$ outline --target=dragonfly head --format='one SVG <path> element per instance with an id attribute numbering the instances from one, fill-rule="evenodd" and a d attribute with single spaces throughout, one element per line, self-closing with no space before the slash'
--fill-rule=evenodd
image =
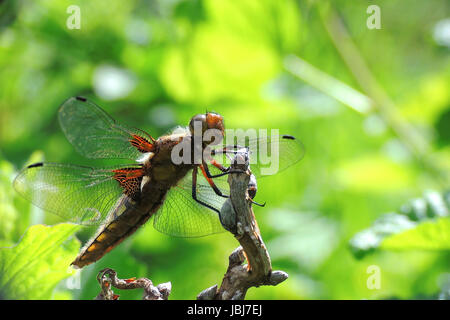
<path id="1" fill-rule="evenodd" d="M 206 131 L 211 129 L 218 130 L 222 139 L 224 135 L 224 124 L 223 117 L 216 113 L 210 112 L 206 112 L 208 113 L 195 115 L 190 121 L 189 126 L 190 131 L 192 135 L 196 134 L 197 135 L 204 135 Z M 201 133 L 197 132 L 201 130 Z M 215 135 L 214 133 L 211 135 Z"/>

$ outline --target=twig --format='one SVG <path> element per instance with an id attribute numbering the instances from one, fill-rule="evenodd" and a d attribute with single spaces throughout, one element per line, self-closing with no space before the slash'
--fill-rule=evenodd
<path id="1" fill-rule="evenodd" d="M 230 196 L 221 209 L 221 221 L 225 228 L 232 233 L 241 245 L 229 255 L 229 265 L 220 287 L 216 285 L 204 290 L 196 297 L 200 300 L 243 300 L 249 288 L 264 285 L 277 285 L 288 278 L 288 273 L 281 271 L 272 271 L 270 257 L 260 234 L 252 208 L 252 201 L 248 193 L 249 181 L 252 176 L 248 166 L 248 153 L 238 153 L 231 167 L 233 173 L 229 175 L 228 180 L 230 187 Z M 120 289 L 132 289 L 141 288 L 145 290 L 143 300 L 166 300 L 170 294 L 171 288 L 170 282 L 154 286 L 151 280 L 144 278 L 118 279 L 115 271 L 108 268 L 99 272 L 97 279 L 102 289 L 96 298 L 98 300 L 116 300 L 120 297 L 112 292 L 112 287 Z M 243 264 L 246 259 L 248 264 Z"/>
<path id="2" fill-rule="evenodd" d="M 168 297 L 171 291 L 171 283 L 169 282 L 157 285 L 156 288 L 153 284 L 152 281 L 146 278 L 139 278 L 121 279 L 117 278 L 117 273 L 113 269 L 107 268 L 100 271 L 97 276 L 97 279 L 101 287 L 101 291 L 94 300 L 118 300 L 119 296 L 112 291 L 112 287 L 123 290 L 142 288 L 144 291 L 143 300 L 167 300 Z"/>
<path id="3" fill-rule="evenodd" d="M 222 300 L 237 300 L 244 299 L 247 291 L 251 287 L 257 287 L 261 285 L 276 285 L 287 279 L 288 274 L 282 271 L 272 271 L 270 257 L 265 246 L 255 219 L 251 204 L 251 200 L 248 194 L 248 187 L 251 175 L 248 165 L 248 158 L 243 161 L 243 159 L 238 160 L 237 157 L 248 157 L 248 155 L 237 154 L 232 166 L 233 171 L 239 170 L 243 173 L 234 173 L 229 175 L 228 182 L 230 186 L 230 197 L 223 206 L 221 212 L 221 219 L 225 228 L 231 232 L 239 242 L 241 246 L 234 250 L 229 257 L 229 265 L 221 285 L 219 289 L 216 285 L 202 291 L 196 298 L 200 300 L 209 300 L 213 299 Z M 247 259 L 248 265 L 242 264 Z"/>

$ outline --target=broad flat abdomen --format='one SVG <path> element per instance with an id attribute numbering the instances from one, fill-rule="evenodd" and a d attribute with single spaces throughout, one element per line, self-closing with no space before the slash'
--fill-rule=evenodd
<path id="1" fill-rule="evenodd" d="M 100 227 L 94 237 L 82 248 L 81 252 L 72 263 L 72 265 L 81 268 L 98 260 L 132 234 L 150 218 L 161 206 L 167 191 L 157 188 L 151 191 L 150 195 L 134 207 L 126 208 L 124 212 L 108 223 Z"/>

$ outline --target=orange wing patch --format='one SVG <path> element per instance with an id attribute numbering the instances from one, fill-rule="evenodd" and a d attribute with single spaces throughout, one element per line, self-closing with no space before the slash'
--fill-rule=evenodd
<path id="1" fill-rule="evenodd" d="M 133 138 L 130 140 L 129 141 L 133 146 L 137 148 L 139 152 L 145 153 L 154 151 L 154 144 L 150 142 L 145 138 L 138 135 L 132 135 Z"/>
<path id="2" fill-rule="evenodd" d="M 130 197 L 134 199 L 140 194 L 140 187 L 144 172 L 142 168 L 124 168 L 120 169 L 113 170 L 114 174 L 114 179 L 119 182 L 120 186 L 124 189 L 124 193 Z"/>

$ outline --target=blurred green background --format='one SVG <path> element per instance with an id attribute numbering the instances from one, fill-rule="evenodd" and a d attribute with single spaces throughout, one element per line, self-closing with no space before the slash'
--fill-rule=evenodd
<path id="1" fill-rule="evenodd" d="M 30 225 L 57 223 L 55 217 L 44 213 L 17 196 L 10 184 L 16 172 L 31 161 L 41 160 L 99 166 L 111 162 L 93 161 L 80 157 L 65 138 L 57 122 L 57 108 L 68 96 L 83 95 L 93 100 L 119 121 L 146 130 L 154 136 L 162 135 L 177 125 L 186 125 L 192 115 L 210 110 L 223 114 L 227 128 L 274 128 L 303 140 L 306 156 L 300 163 L 277 175 L 260 180 L 256 201 L 268 203 L 264 208 L 254 208 L 274 268 L 286 271 L 290 277 L 277 287 L 250 288 L 247 299 L 403 299 L 448 297 L 450 264 L 449 195 L 450 139 L 450 4 L 447 0 L 308 1 L 230 0 L 34 1 L 0 0 L 0 246 L 9 247 L 22 241 L 24 248 L 39 242 L 23 235 Z M 27 255 L 18 253 L 21 247 L 0 250 L 0 297 L 18 299 L 92 299 L 100 291 L 94 276 L 104 267 L 113 267 L 121 278 L 146 276 L 156 283 L 172 281 L 171 299 L 194 299 L 200 291 L 220 282 L 227 268 L 228 256 L 239 244 L 229 233 L 194 239 L 178 239 L 159 234 L 149 223 L 99 262 L 76 274 L 66 268 L 78 251 L 78 242 L 68 232 L 55 246 L 64 252 L 64 260 L 60 251 L 33 258 L 40 267 L 21 270 L 11 262 L 26 261 Z M 79 5 L 81 17 L 80 29 L 68 29 L 69 5 Z M 368 29 L 367 22 L 374 12 L 366 13 L 369 5 L 379 5 L 381 29 Z M 410 224 L 395 223 L 376 220 L 390 212 L 409 219 Z M 16 271 L 28 278 L 28 286 L 15 284 L 9 277 Z M 380 284 L 375 288 L 369 286 L 373 265 L 379 268 Z M 143 293 L 121 291 L 121 299 L 139 299 Z M 52 284 L 44 294 L 36 289 L 43 280 Z M 90 233 L 82 230 L 76 236 L 84 242 Z M 384 244 L 379 242 L 395 234 L 401 237 Z M 32 236 L 41 237 L 44 231 L 35 230 Z"/>

